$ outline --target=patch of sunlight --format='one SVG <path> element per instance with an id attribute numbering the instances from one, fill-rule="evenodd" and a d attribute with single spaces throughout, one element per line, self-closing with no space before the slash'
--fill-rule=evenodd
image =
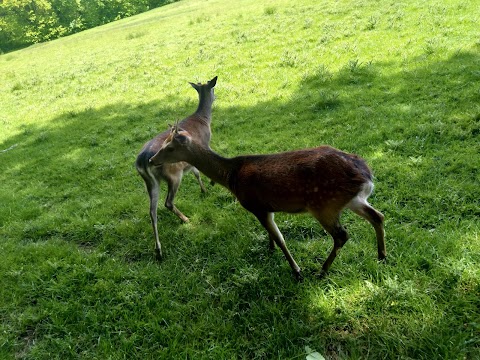
<path id="1" fill-rule="evenodd" d="M 3 171 L 3 174 L 6 175 L 12 174 L 16 174 L 20 173 L 25 166 L 25 165 L 22 161 L 16 163 L 13 165 L 12 163 L 9 168 Z"/>
<path id="2" fill-rule="evenodd" d="M 62 159 L 73 161 L 77 161 L 81 159 L 82 157 L 82 149 L 73 149 L 73 150 L 67 153 L 65 153 L 62 155 Z"/>
<path id="3" fill-rule="evenodd" d="M 412 109 L 412 104 L 407 104 L 403 103 L 405 104 L 401 104 L 398 106 L 398 110 L 403 113 L 411 113 Z"/>
<path id="4" fill-rule="evenodd" d="M 350 308 L 354 308 L 360 304 L 364 298 L 374 295 L 378 290 L 378 287 L 374 286 L 369 286 L 361 281 L 357 281 L 346 286 L 339 286 L 335 284 L 330 284 L 325 287 L 314 287 L 310 293 L 310 303 L 313 308 L 319 310 L 326 315 L 333 316 L 336 308 L 340 307 L 345 309 Z"/>
<path id="5" fill-rule="evenodd" d="M 370 158 L 374 160 L 381 159 L 385 156 L 385 152 L 379 149 L 375 151 L 370 157 Z"/>
<path id="6" fill-rule="evenodd" d="M 445 234 L 451 233 L 447 237 L 451 238 L 451 241 L 459 241 L 464 245 L 460 245 L 457 251 L 451 253 L 443 265 L 463 276 L 477 276 L 480 271 L 478 265 L 480 262 L 480 238 L 478 233 L 478 229 L 474 224 L 474 228 L 467 232 L 464 229 L 460 230 L 456 229 L 451 231 L 446 230 L 442 232 Z M 460 240 L 452 240 L 454 239 L 462 239 Z"/>

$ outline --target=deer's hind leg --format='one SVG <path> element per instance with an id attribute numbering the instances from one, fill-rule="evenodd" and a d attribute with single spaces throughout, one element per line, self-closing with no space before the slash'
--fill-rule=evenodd
<path id="1" fill-rule="evenodd" d="M 189 222 L 189 220 L 174 204 L 174 199 L 179 187 L 182 178 L 183 172 L 178 173 L 171 176 L 163 176 L 167 182 L 168 187 L 168 191 L 165 202 L 165 207 L 171 211 L 177 216 L 185 223 Z"/>
<path id="2" fill-rule="evenodd" d="M 377 241 L 378 259 L 383 261 L 386 257 L 385 235 L 384 230 L 384 215 L 375 209 L 364 199 L 357 198 L 352 201 L 346 206 L 358 215 L 365 219 L 374 227 Z"/>
<path id="3" fill-rule="evenodd" d="M 384 216 L 370 205 L 367 200 L 373 190 L 373 182 L 368 182 L 364 184 L 359 192 L 346 206 L 358 215 L 365 219 L 374 227 L 376 234 L 378 254 L 378 259 L 383 261 L 386 257 L 385 237 L 384 228 Z"/>
<path id="4" fill-rule="evenodd" d="M 332 250 L 322 266 L 322 276 L 327 273 L 331 265 L 342 248 L 347 241 L 349 237 L 347 232 L 340 223 L 340 212 L 326 212 L 309 210 L 312 214 L 320 223 L 325 230 L 330 234 L 333 239 L 334 245 Z"/>
<path id="5" fill-rule="evenodd" d="M 157 260 L 161 260 L 162 256 L 163 256 L 160 242 L 158 232 L 157 219 L 158 199 L 159 201 L 160 184 L 159 179 L 154 176 L 149 172 L 148 176 L 141 173 L 143 179 L 144 179 L 149 197 L 150 204 L 150 208 L 149 212 L 153 231 L 155 240 L 155 251 Z"/>
<path id="6" fill-rule="evenodd" d="M 200 186 L 202 194 L 206 192 L 206 189 L 201 179 L 200 173 L 198 169 L 192 166 L 191 171 L 192 169 L 192 172 L 196 178 Z"/>

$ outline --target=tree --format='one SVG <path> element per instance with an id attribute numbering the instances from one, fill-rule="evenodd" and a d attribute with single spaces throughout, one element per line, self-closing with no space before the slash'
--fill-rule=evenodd
<path id="1" fill-rule="evenodd" d="M 13 50 L 33 44 L 50 40 L 77 32 L 140 13 L 152 8 L 159 7 L 177 0 L 3 0 L 0 4 L 0 53 Z"/>

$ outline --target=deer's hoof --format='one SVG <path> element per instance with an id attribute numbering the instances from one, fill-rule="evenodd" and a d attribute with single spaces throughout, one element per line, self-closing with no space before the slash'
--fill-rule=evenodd
<path id="1" fill-rule="evenodd" d="M 160 249 L 155 249 L 155 259 L 160 262 L 161 261 L 163 257 L 162 253 Z"/>
<path id="2" fill-rule="evenodd" d="M 327 271 L 326 271 L 322 269 L 321 271 L 316 274 L 317 278 L 321 280 L 322 279 L 324 279 L 327 275 Z"/>
<path id="3" fill-rule="evenodd" d="M 303 282 L 304 279 L 300 271 L 294 271 L 293 274 L 294 272 L 294 276 L 296 280 L 296 281 L 301 282 Z"/>

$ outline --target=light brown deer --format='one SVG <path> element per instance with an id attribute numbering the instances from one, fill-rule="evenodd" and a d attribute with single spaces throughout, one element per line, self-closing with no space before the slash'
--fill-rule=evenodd
<path id="1" fill-rule="evenodd" d="M 366 201 L 373 189 L 372 175 L 364 160 L 355 155 L 346 153 L 331 147 L 327 146 L 268 155 L 255 155 L 224 158 L 213 151 L 206 145 L 199 142 L 187 131 L 174 126 L 160 149 L 149 161 L 153 164 L 163 164 L 181 161 L 190 163 L 215 182 L 224 186 L 236 196 L 243 207 L 254 214 L 269 234 L 270 248 L 274 248 L 275 244 L 281 248 L 297 279 L 302 278 L 300 269 L 287 248 L 283 237 L 274 220 L 274 212 L 300 213 L 309 211 L 333 238 L 334 248 L 322 266 L 322 274 L 326 273 L 340 250 L 348 239 L 348 234 L 340 223 L 340 216 L 343 209 L 348 208 L 368 221 L 374 227 L 376 234 L 379 260 L 383 260 L 386 256 L 383 221 L 385 217 Z"/>
<path id="2" fill-rule="evenodd" d="M 183 174 L 191 170 L 198 180 L 202 192 L 206 191 L 200 177 L 199 171 L 194 167 L 185 162 L 181 161 L 172 163 L 155 165 L 148 160 L 159 150 L 170 133 L 170 130 L 161 133 L 144 145 L 136 160 L 135 165 L 138 172 L 144 180 L 150 200 L 150 217 L 155 239 L 155 248 L 156 256 L 159 261 L 162 257 L 162 251 L 158 233 L 157 220 L 157 211 L 161 179 L 167 181 L 168 191 L 165 202 L 165 207 L 171 211 L 183 221 L 188 223 L 189 219 L 174 205 L 174 199 L 182 179 Z M 193 114 L 182 120 L 179 124 L 190 133 L 193 138 L 204 146 L 208 146 L 211 136 L 211 130 L 210 126 L 212 105 L 214 101 L 214 88 L 218 77 L 215 77 L 205 84 L 197 83 L 190 83 L 193 88 L 198 92 L 199 100 L 198 108 Z"/>

